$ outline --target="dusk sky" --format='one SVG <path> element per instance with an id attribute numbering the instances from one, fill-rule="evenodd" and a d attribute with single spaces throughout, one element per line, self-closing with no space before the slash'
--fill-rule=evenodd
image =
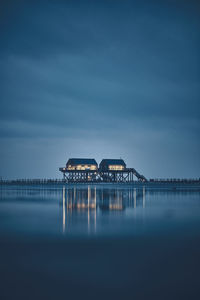
<path id="1" fill-rule="evenodd" d="M 68 1 L 0 1 L 0 34 L 1 38 L 0 57 L 0 178 L 62 178 L 58 168 L 64 166 L 69 157 L 95 158 L 98 163 L 104 158 L 123 158 L 129 167 L 133 167 L 148 178 L 184 177 L 193 178 L 200 177 L 200 58 L 200 1 L 148 1 Z"/>

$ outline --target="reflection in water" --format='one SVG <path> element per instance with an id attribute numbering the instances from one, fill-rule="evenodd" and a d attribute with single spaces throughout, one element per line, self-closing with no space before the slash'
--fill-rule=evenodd
<path id="1" fill-rule="evenodd" d="M 143 187 L 143 208 L 145 208 L 145 187 Z"/>
<path id="2" fill-rule="evenodd" d="M 163 189 L 151 189 L 147 187 L 143 187 L 118 185 L 66 185 L 62 188 L 49 187 L 45 189 L 42 187 L 10 187 L 2 188 L 0 195 L 0 232 L 27 232 L 37 234 L 43 234 L 61 233 L 67 236 L 91 234 L 109 234 L 122 232 L 127 233 L 129 232 L 137 234 L 143 230 L 150 231 L 153 225 L 159 228 L 166 226 L 175 226 L 183 219 L 185 224 L 185 220 L 192 221 L 196 218 L 199 220 L 200 203 L 200 191 L 187 189 L 175 190 L 170 187 Z"/>
<path id="3" fill-rule="evenodd" d="M 63 187 L 63 234 L 65 231 L 65 187 Z"/>
<path id="4" fill-rule="evenodd" d="M 94 229 L 96 233 L 96 186 L 94 189 L 94 201 L 95 205 L 94 218 Z"/>
<path id="5" fill-rule="evenodd" d="M 158 294 L 158 289 L 160 285 L 158 299 L 171 299 L 172 295 L 176 295 L 176 299 L 190 299 L 189 295 L 199 296 L 199 279 L 200 193 L 200 189 L 189 190 L 174 190 L 170 187 L 163 189 L 137 188 L 137 186 L 117 185 L 83 185 L 71 186 L 67 184 L 65 186 L 15 187 L 7 186 L 0 191 L 0 230 L 1 252 L 0 261 L 1 289 L 8 299 L 30 299 L 30 291 L 34 284 L 41 295 L 45 295 L 47 299 L 55 299 L 67 293 L 69 299 L 80 299 L 82 295 L 94 295 L 102 299 L 107 295 L 117 299 L 124 299 L 129 294 L 136 299 L 148 299 Z"/>
<path id="6" fill-rule="evenodd" d="M 90 188 L 88 185 L 88 231 L 89 233 L 90 225 L 90 209 L 89 211 L 90 203 Z"/>
<path id="7" fill-rule="evenodd" d="M 141 207 L 145 208 L 145 186 L 142 190 L 134 188 L 126 189 L 119 189 L 121 188 L 110 189 L 104 188 L 96 189 L 96 186 L 88 186 L 87 189 L 81 188 L 67 188 L 63 187 L 62 200 L 63 198 L 62 205 L 63 234 L 66 231 L 66 227 L 69 232 L 73 222 L 73 217 L 77 216 L 77 214 L 87 217 L 87 222 L 88 234 L 92 230 L 96 233 L 96 229 L 97 217 L 98 213 L 111 213 L 123 211 L 127 208 L 131 208 L 136 209 L 137 207 Z"/>
<path id="8" fill-rule="evenodd" d="M 136 208 L 136 187 L 134 190 L 134 208 Z"/>

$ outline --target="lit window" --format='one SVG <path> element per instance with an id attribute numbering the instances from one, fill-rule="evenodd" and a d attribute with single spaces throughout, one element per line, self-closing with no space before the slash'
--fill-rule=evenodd
<path id="1" fill-rule="evenodd" d="M 124 168 L 124 166 L 122 165 L 110 165 L 108 166 L 109 170 L 123 170 Z"/>

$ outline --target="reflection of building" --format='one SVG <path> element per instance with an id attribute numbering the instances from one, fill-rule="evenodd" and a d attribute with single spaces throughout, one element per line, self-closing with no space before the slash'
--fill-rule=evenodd
<path id="1" fill-rule="evenodd" d="M 63 233 L 68 227 L 68 231 L 76 222 L 77 216 L 81 216 L 82 221 L 87 219 L 87 225 L 89 230 L 93 228 L 96 230 L 96 223 L 97 217 L 101 211 L 103 213 L 105 212 L 110 214 L 118 211 L 123 211 L 127 208 L 135 209 L 137 207 L 141 207 L 145 208 L 145 188 L 136 190 L 135 188 L 128 188 L 124 189 L 118 188 L 95 188 L 97 187 L 92 185 L 85 188 L 67 188 L 63 187 L 62 204 L 62 213 Z"/>
<path id="2" fill-rule="evenodd" d="M 79 211 L 87 209 L 95 209 L 96 207 L 96 188 L 92 189 L 90 189 L 89 187 L 86 189 L 77 189 L 75 188 L 71 189 L 67 189 L 66 194 L 66 208 L 70 210 L 75 210 Z"/>
<path id="3" fill-rule="evenodd" d="M 123 191 L 116 189 L 103 189 L 101 192 L 101 200 L 99 205 L 100 209 L 104 211 L 106 210 L 110 211 L 114 210 L 119 211 L 124 209 L 125 207 L 125 201 Z"/>
<path id="4" fill-rule="evenodd" d="M 73 219 L 73 215 L 81 214 L 82 215 L 87 215 L 88 230 L 90 227 L 91 218 L 92 216 L 94 228 L 96 229 L 96 211 L 97 207 L 96 200 L 96 188 L 95 186 L 92 190 L 88 185 L 88 189 L 77 189 L 75 188 L 71 189 L 67 189 L 63 188 L 63 231 L 64 233 L 67 226 L 68 230 Z"/>

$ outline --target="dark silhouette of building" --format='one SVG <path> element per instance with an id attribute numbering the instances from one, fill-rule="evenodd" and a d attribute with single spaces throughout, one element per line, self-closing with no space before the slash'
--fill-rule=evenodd
<path id="1" fill-rule="evenodd" d="M 96 170 L 98 169 L 98 165 L 95 159 L 81 158 L 72 158 L 70 159 L 69 159 L 66 165 L 66 170 Z"/>
<path id="2" fill-rule="evenodd" d="M 103 159 L 100 164 L 99 166 L 99 170 L 102 171 L 108 171 L 113 170 L 115 171 L 122 170 L 126 169 L 126 165 L 124 161 L 125 160 L 119 159 Z"/>

